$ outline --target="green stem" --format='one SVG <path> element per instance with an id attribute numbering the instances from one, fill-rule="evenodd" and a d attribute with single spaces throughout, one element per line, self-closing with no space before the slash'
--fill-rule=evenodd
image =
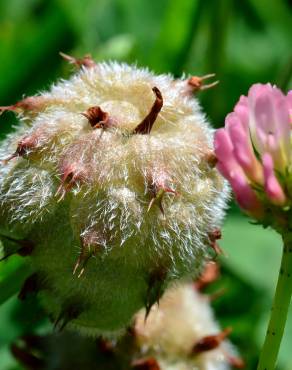
<path id="1" fill-rule="evenodd" d="M 265 340 L 260 357 L 257 370 L 274 370 L 275 368 L 279 350 L 285 327 L 292 291 L 292 237 L 291 233 L 287 237 L 283 236 L 284 244 L 283 253 L 279 275 L 270 318 L 269 324 L 266 335 Z"/>

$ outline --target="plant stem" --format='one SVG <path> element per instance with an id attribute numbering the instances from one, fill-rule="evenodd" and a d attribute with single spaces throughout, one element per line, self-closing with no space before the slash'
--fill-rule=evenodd
<path id="1" fill-rule="evenodd" d="M 292 236 L 290 232 L 287 236 L 283 235 L 284 244 L 281 265 L 275 294 L 269 323 L 257 370 L 274 370 L 275 368 L 279 350 L 285 327 L 292 291 Z"/>

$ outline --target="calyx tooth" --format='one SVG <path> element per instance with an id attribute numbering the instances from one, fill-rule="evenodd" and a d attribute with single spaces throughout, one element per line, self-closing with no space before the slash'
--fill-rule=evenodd
<path id="1" fill-rule="evenodd" d="M 205 336 L 194 345 L 192 350 L 192 354 L 198 354 L 212 350 L 217 348 L 230 333 L 231 333 L 232 329 L 230 328 L 226 328 L 226 329 L 219 333 L 214 335 Z"/>
<path id="2" fill-rule="evenodd" d="M 163 268 L 159 270 L 154 271 L 149 275 L 148 288 L 146 298 L 145 307 L 146 311 L 145 316 L 145 321 L 146 321 L 148 317 L 151 310 L 151 308 L 155 303 L 159 304 L 159 300 L 161 297 L 163 293 L 164 289 L 164 285 L 167 274 L 167 270 Z"/>
<path id="3" fill-rule="evenodd" d="M 20 300 L 24 300 L 26 299 L 28 295 L 35 294 L 36 294 L 41 290 L 45 287 L 44 286 L 42 282 L 38 273 L 34 273 L 26 279 L 18 295 L 18 297 Z"/>
<path id="4" fill-rule="evenodd" d="M 160 370 L 160 367 L 156 359 L 152 357 L 148 357 L 150 358 L 139 359 L 132 362 L 132 368 L 136 370 Z"/>
<path id="5" fill-rule="evenodd" d="M 154 93 L 156 98 L 154 103 L 151 108 L 150 112 L 148 114 L 136 128 L 134 129 L 133 134 L 149 134 L 156 120 L 158 115 L 162 108 L 163 104 L 163 99 L 162 95 L 160 91 L 157 87 L 153 87 L 152 90 Z"/>
<path id="6" fill-rule="evenodd" d="M 208 74 L 200 77 L 198 76 L 192 76 L 192 77 L 188 79 L 188 85 L 191 86 L 193 92 L 196 92 L 208 89 L 216 86 L 219 82 L 218 80 L 213 82 L 209 84 L 205 84 L 205 80 L 215 77 L 215 75 L 213 72 L 212 74 Z"/>
<path id="7" fill-rule="evenodd" d="M 96 64 L 92 58 L 90 54 L 86 54 L 84 57 L 80 58 L 76 58 L 67 54 L 60 52 L 60 56 L 71 64 L 72 64 L 80 68 L 81 67 L 91 68 L 96 66 Z"/>

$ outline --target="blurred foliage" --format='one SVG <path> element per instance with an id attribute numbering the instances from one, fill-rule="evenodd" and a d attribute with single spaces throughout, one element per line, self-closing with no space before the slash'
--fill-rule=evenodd
<path id="1" fill-rule="evenodd" d="M 161 0 L 157 1 L 145 0 L 1 0 L 0 5 L 0 101 L 3 106 L 17 101 L 24 95 L 30 95 L 46 88 L 60 76 L 67 77 L 71 71 L 58 55 L 60 50 L 80 57 L 89 52 L 97 60 L 115 59 L 149 67 L 156 72 L 164 73 L 200 75 L 215 72 L 221 83 L 212 90 L 201 93 L 199 97 L 208 116 L 216 128 L 223 124 L 225 115 L 230 111 L 241 94 L 245 94 L 252 83 L 270 81 L 285 90 L 292 87 L 292 57 L 291 46 L 292 20 L 291 3 L 287 0 Z M 222 245 L 229 257 L 221 258 L 224 266 L 221 279 L 216 283 L 225 289 L 225 293 L 213 304 L 223 325 L 232 325 L 234 329 L 232 336 L 247 363 L 247 369 L 254 369 L 259 347 L 262 343 L 280 259 L 280 239 L 272 232 L 250 224 L 236 209 L 231 209 L 224 229 Z M 0 303 L 6 302 L 0 307 L 0 370 L 16 370 L 20 368 L 10 355 L 9 346 L 19 336 L 30 331 L 41 333 L 50 330 L 36 301 L 21 303 L 16 299 L 15 293 L 19 288 L 21 278 L 28 273 L 16 256 L 0 265 Z M 292 315 L 291 311 L 281 352 L 279 370 L 291 370 Z M 5 113 L 0 117 L 1 137 L 11 130 L 16 121 L 13 114 Z"/>

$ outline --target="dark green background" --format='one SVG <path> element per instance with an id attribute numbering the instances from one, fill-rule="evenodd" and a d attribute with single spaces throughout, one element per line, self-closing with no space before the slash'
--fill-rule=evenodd
<path id="1" fill-rule="evenodd" d="M 79 56 L 89 52 L 97 60 L 115 59 L 148 67 L 158 73 L 171 72 L 177 77 L 183 73 L 197 75 L 215 72 L 220 83 L 215 89 L 198 94 L 208 118 L 216 128 L 222 125 L 226 114 L 230 111 L 241 94 L 246 94 L 250 85 L 256 82 L 273 82 L 286 91 L 292 86 L 292 23 L 291 2 L 283 0 L 96 0 L 0 0 L 0 105 L 12 104 L 23 97 L 47 88 L 60 77 L 67 77 L 72 69 L 58 56 L 59 50 Z M 242 216 L 236 207 L 231 208 L 223 232 L 223 240 L 221 244 L 228 256 L 222 258 L 223 264 L 222 277 L 215 288 L 224 288 L 226 293 L 213 304 L 223 326 L 232 326 L 234 330 L 231 337 L 248 364 L 246 369 L 255 369 L 256 357 L 263 337 L 280 259 L 280 239 L 272 232 L 250 224 L 248 219 Z M 20 369 L 9 354 L 9 344 L 22 334 L 32 330 L 45 331 L 47 324 L 41 320 L 42 316 L 34 302 L 22 305 L 13 297 L 0 306 L 0 370 Z M 18 285 L 18 257 L 0 265 L 0 303 L 5 300 Z M 281 370 L 292 370 L 292 314 L 291 310 L 280 356 Z M 0 133 L 2 137 L 8 132 L 16 121 L 13 113 L 5 113 L 0 118 Z"/>

